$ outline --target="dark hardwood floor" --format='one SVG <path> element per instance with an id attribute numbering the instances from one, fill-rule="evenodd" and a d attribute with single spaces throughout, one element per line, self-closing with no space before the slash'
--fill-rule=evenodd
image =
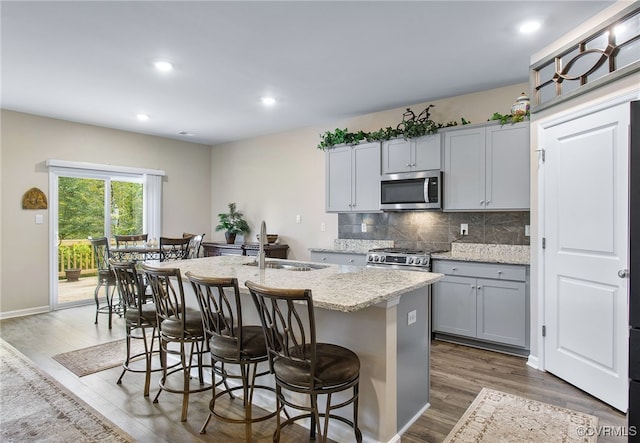
<path id="1" fill-rule="evenodd" d="M 519 357 L 433 340 L 431 356 L 431 406 L 402 437 L 402 443 L 427 442 L 441 442 L 473 401 L 483 387 L 494 389 L 532 399 L 594 415 L 599 417 L 599 426 L 626 426 L 626 415 L 589 395 L 549 373 L 536 370 L 526 365 L 526 358 Z M 600 436 L 598 442 L 625 442 L 627 437 Z"/>
<path id="2" fill-rule="evenodd" d="M 126 374 L 121 386 L 114 383 L 121 371 L 119 367 L 78 378 L 51 358 L 53 355 L 125 337 L 123 320 L 114 316 L 114 329 L 108 330 L 105 316 L 101 316 L 99 325 L 93 325 L 94 306 L 86 306 L 43 314 L 0 321 L 0 336 L 27 356 L 40 367 L 141 442 L 229 442 L 244 441 L 243 426 L 210 422 L 207 434 L 201 435 L 197 432 L 207 415 L 210 392 L 193 395 L 190 401 L 188 421 L 182 424 L 179 420 L 181 399 L 179 395 L 163 393 L 158 404 L 151 404 L 159 376 L 153 376 L 151 399 L 145 399 L 142 394 L 143 376 L 136 374 Z M 426 442 L 441 442 L 483 387 L 487 387 L 599 416 L 601 426 L 625 426 L 625 415 L 550 374 L 526 366 L 526 359 L 434 340 L 431 357 L 431 406 L 402 437 L 402 443 Z M 268 421 L 253 427 L 255 441 L 270 442 L 274 421 Z M 284 435 L 282 441 L 289 442 L 309 441 L 308 432 L 300 427 L 293 427 Z M 599 442 L 623 442 L 626 438 L 600 437 Z"/>

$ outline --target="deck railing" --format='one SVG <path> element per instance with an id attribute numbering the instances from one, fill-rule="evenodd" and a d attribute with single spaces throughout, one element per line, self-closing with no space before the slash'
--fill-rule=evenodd
<path id="1" fill-rule="evenodd" d="M 80 269 L 82 276 L 97 275 L 97 267 L 93 249 L 88 239 L 68 239 L 59 241 L 58 250 L 58 268 L 59 278 L 65 277 L 65 270 L 70 269 Z"/>

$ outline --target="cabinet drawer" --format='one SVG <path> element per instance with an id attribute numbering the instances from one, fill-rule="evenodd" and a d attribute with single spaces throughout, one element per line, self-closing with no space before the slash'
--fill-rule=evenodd
<path id="1" fill-rule="evenodd" d="M 310 257 L 311 261 L 316 262 L 342 265 L 361 266 L 365 266 L 366 262 L 366 254 L 349 253 L 317 252 L 312 250 Z"/>
<path id="2" fill-rule="evenodd" d="M 526 277 L 526 271 L 525 266 L 520 265 L 500 264 L 494 264 L 474 262 L 439 260 L 432 261 L 432 272 L 440 273 L 448 275 L 456 275 L 483 278 L 487 278 L 503 280 L 521 281 L 525 281 Z"/>

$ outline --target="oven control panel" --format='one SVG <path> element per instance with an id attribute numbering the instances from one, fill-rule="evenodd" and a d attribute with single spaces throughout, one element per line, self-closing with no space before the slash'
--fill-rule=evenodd
<path id="1" fill-rule="evenodd" d="M 396 268 L 401 266 L 404 267 L 430 267 L 430 256 L 426 255 L 415 255 L 380 253 L 373 253 L 369 252 L 367 256 L 367 264 L 380 265 L 384 265 Z"/>

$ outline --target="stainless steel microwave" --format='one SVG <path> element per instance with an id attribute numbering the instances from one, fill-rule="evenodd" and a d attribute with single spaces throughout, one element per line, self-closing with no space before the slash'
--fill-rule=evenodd
<path id="1" fill-rule="evenodd" d="M 401 210 L 423 210 L 442 209 L 442 172 L 438 170 L 425 171 L 393 174 L 381 175 L 381 200 L 380 209 L 388 211 Z"/>

